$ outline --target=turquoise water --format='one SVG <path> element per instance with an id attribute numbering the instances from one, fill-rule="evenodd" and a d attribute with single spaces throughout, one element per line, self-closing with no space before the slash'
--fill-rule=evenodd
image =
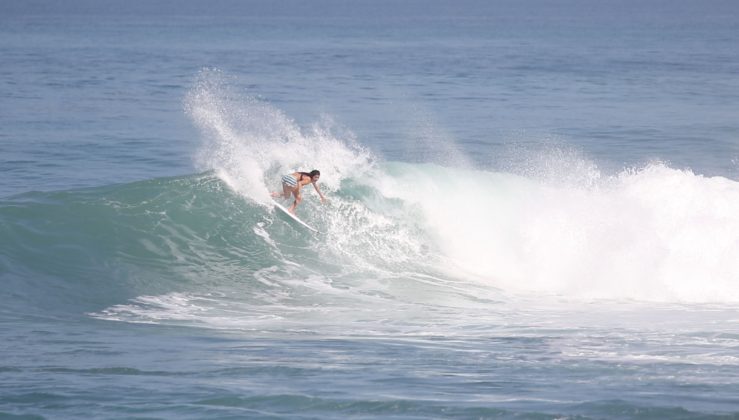
<path id="1" fill-rule="evenodd" d="M 0 417 L 97 418 L 734 418 L 739 416 L 739 164 L 738 81 L 739 9 L 731 2 L 536 2 L 214 2 L 75 2 L 6 2 L 0 5 L 0 226 Z M 297 213 L 323 233 L 314 236 L 273 211 L 268 200 L 284 172 L 320 168 L 322 189 L 330 200 L 324 206 L 310 187 Z"/>

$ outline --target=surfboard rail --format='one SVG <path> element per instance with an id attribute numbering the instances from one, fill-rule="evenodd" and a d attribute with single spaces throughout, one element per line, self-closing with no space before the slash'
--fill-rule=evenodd
<path id="1" fill-rule="evenodd" d="M 277 202 L 273 200 L 274 207 L 280 211 L 285 215 L 289 217 L 294 221 L 301 225 L 307 229 L 315 233 L 321 233 L 317 229 L 311 226 L 299 218 L 295 215 L 289 212 L 288 209 L 283 206 Z"/>

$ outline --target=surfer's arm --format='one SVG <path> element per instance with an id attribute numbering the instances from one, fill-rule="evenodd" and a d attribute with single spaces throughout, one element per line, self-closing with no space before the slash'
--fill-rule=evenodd
<path id="1" fill-rule="evenodd" d="M 320 190 L 319 186 L 315 183 L 313 183 L 313 185 L 315 189 L 319 195 L 323 203 L 324 202 L 327 201 Z"/>

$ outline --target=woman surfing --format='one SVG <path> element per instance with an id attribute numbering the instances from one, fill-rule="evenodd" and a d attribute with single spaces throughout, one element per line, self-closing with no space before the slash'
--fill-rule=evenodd
<path id="1" fill-rule="evenodd" d="M 301 190 L 302 187 L 308 184 L 312 184 L 319 195 L 323 204 L 326 200 L 321 192 L 317 182 L 320 178 L 320 171 L 315 169 L 308 173 L 304 172 L 294 172 L 290 174 L 287 174 L 282 177 L 282 192 L 274 192 L 270 195 L 274 198 L 281 196 L 285 199 L 289 199 L 291 192 L 295 199 L 288 211 L 294 215 L 297 206 L 302 201 Z"/>

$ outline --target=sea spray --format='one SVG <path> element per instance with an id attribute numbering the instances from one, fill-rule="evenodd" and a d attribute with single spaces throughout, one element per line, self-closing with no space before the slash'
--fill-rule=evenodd
<path id="1" fill-rule="evenodd" d="M 241 94 L 229 77 L 217 70 L 203 70 L 185 100 L 185 109 L 201 131 L 203 140 L 196 157 L 197 164 L 203 170 L 212 170 L 232 188 L 250 199 L 265 204 L 269 199 L 269 192 L 278 189 L 280 174 L 317 169 L 322 171 L 321 184 L 332 190 L 338 189 L 342 179 L 351 176 L 359 176 L 372 166 L 374 158 L 367 150 L 360 146 L 349 132 L 343 130 L 344 137 L 338 138 L 332 133 L 335 125 L 328 116 L 306 128 L 302 128 L 294 121 L 274 106 L 253 96 Z"/>

